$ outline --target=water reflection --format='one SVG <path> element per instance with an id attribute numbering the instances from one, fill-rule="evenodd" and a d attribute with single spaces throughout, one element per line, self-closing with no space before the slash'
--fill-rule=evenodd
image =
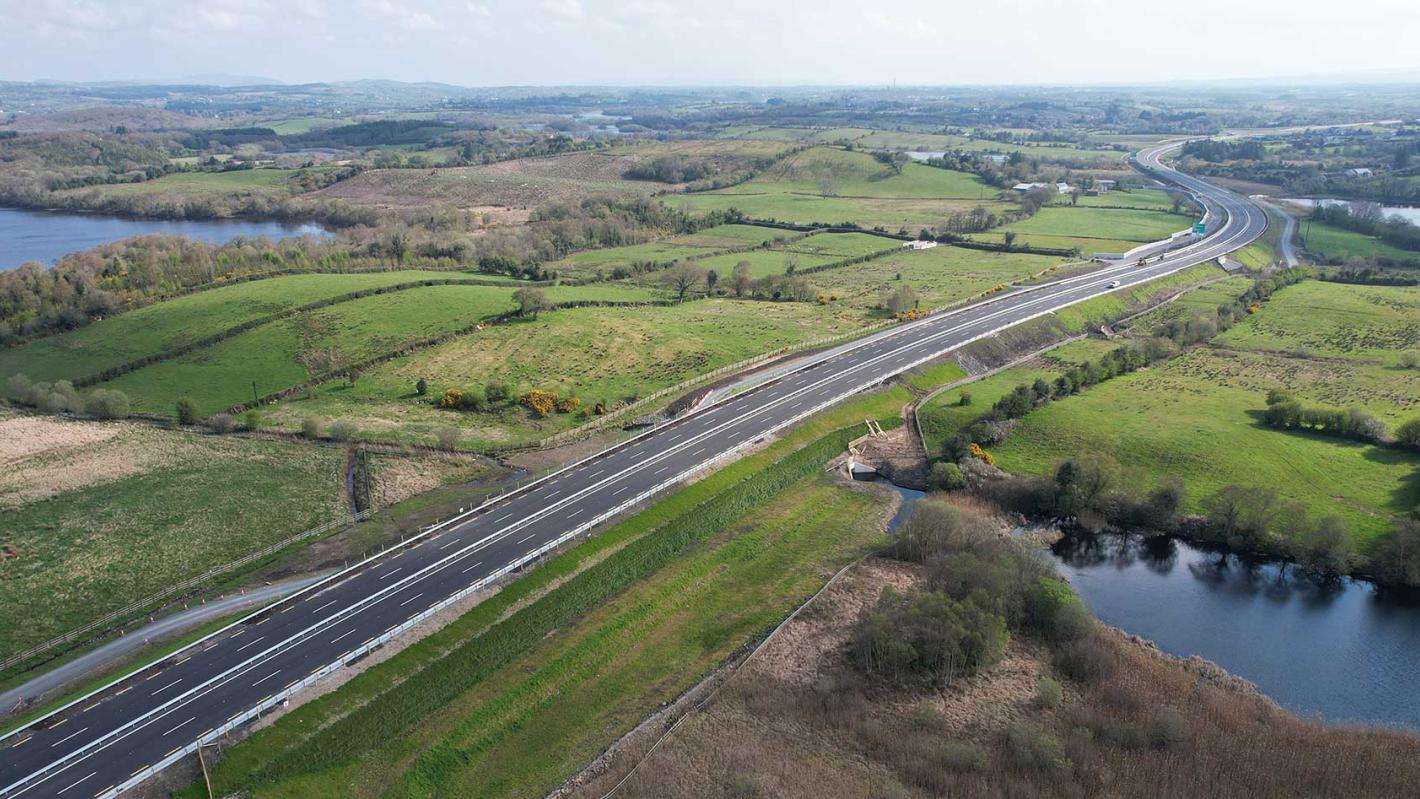
<path id="1" fill-rule="evenodd" d="M 1344 579 L 1320 579 L 1282 562 L 1237 556 L 1171 538 L 1130 535 L 1067 537 L 1050 550 L 1058 566 L 1103 621 L 1156 641 L 1166 652 L 1202 656 L 1257 684 L 1265 692 L 1292 709 L 1336 721 L 1363 721 L 1420 727 L 1420 692 L 1413 689 L 1420 677 L 1420 608 L 1414 594 L 1380 591 L 1367 582 Z"/>

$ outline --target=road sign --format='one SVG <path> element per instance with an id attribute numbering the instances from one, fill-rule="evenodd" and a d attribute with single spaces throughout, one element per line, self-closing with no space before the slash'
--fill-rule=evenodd
<path id="1" fill-rule="evenodd" d="M 1204 235 L 1206 232 L 1206 222 L 1197 222 L 1192 227 L 1192 232 L 1196 235 Z"/>

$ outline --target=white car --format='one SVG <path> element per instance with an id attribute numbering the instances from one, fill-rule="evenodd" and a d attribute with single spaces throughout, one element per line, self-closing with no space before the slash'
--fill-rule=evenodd
<path id="1" fill-rule="evenodd" d="M 1118 288 L 1121 284 L 1120 280 L 1115 280 L 1106 284 L 1106 288 L 1111 289 Z"/>

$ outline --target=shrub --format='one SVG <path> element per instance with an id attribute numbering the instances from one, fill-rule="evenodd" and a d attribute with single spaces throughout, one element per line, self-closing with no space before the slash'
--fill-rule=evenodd
<path id="1" fill-rule="evenodd" d="M 106 389 L 96 389 L 89 394 L 84 406 L 87 414 L 100 419 L 119 419 L 127 417 L 130 411 L 129 397 L 121 391 Z"/>
<path id="2" fill-rule="evenodd" d="M 1097 640 L 1087 637 L 1068 642 L 1056 652 L 1053 661 L 1054 667 L 1065 676 L 1083 683 L 1093 683 L 1108 678 L 1113 672 L 1116 666 L 1115 658 Z"/>
<path id="3" fill-rule="evenodd" d="M 18 373 L 8 377 L 6 384 L 6 399 L 18 402 L 28 402 L 31 395 L 33 384 L 26 374 Z"/>
<path id="4" fill-rule="evenodd" d="M 415 391 L 418 396 L 426 396 L 428 389 L 427 381 L 423 378 L 419 378 L 415 385 Z"/>
<path id="5" fill-rule="evenodd" d="M 1397 442 L 1405 446 L 1415 449 L 1420 449 L 1420 417 L 1416 417 L 1401 424 L 1396 431 L 1396 438 Z"/>
<path id="6" fill-rule="evenodd" d="M 1004 621 L 1000 616 L 986 611 L 971 602 L 959 602 L 942 593 L 928 591 L 907 598 L 888 588 L 873 607 L 865 611 L 854 629 L 850 650 L 855 665 L 864 673 L 898 685 L 926 682 L 944 684 L 960 676 L 967 676 L 997 662 L 1004 652 L 1008 637 Z"/>
<path id="7" fill-rule="evenodd" d="M 445 390 L 438 403 L 439 407 L 444 408 L 459 408 L 462 401 L 463 393 L 461 389 L 455 388 L 449 388 Z"/>
<path id="8" fill-rule="evenodd" d="M 340 442 L 348 441 L 353 438 L 357 431 L 355 424 L 348 420 L 340 419 L 330 424 L 328 434 L 330 439 Z"/>
<path id="9" fill-rule="evenodd" d="M 1042 708 L 1051 709 L 1057 707 L 1062 699 L 1062 690 L 1059 683 L 1049 677 L 1042 677 L 1038 685 L 1036 696 L 1036 704 Z"/>
<path id="10" fill-rule="evenodd" d="M 306 416 L 302 422 L 302 434 L 305 438 L 314 440 L 320 438 L 322 431 L 322 424 L 320 419 L 314 416 Z"/>
<path id="11" fill-rule="evenodd" d="M 1011 724 L 1006 731 L 1005 749 L 1008 760 L 1015 767 L 1022 770 L 1053 771 L 1063 769 L 1070 766 L 1059 741 L 1039 726 L 1025 722 L 1018 721 Z"/>
<path id="12" fill-rule="evenodd" d="M 485 396 L 490 403 L 497 403 L 507 401 L 512 395 L 512 390 L 507 384 L 495 382 L 489 382 L 485 387 Z"/>
<path id="13" fill-rule="evenodd" d="M 199 417 L 195 403 L 189 398 L 185 397 L 179 399 L 176 404 L 176 413 L 178 423 L 184 425 L 191 425 L 196 423 Z"/>
<path id="14" fill-rule="evenodd" d="M 994 457 L 988 452 L 983 449 L 979 444 L 972 442 L 969 447 L 969 452 L 970 456 L 977 458 L 989 465 L 995 465 Z"/>
<path id="15" fill-rule="evenodd" d="M 1031 626 L 1045 634 L 1052 641 L 1061 642 L 1079 638 L 1090 630 L 1092 620 L 1088 610 L 1077 594 L 1062 580 L 1051 577 L 1044 577 L 1039 579 L 1026 596 L 1026 616 Z"/>
<path id="16" fill-rule="evenodd" d="M 968 392 L 962 392 L 959 397 L 957 404 L 960 406 L 971 406 L 973 399 L 972 394 Z"/>
<path id="17" fill-rule="evenodd" d="M 218 413 L 208 418 L 208 425 L 211 432 L 221 435 L 227 434 L 231 432 L 235 429 L 235 420 L 230 414 L 224 413 Z"/>
<path id="18" fill-rule="evenodd" d="M 448 427 L 437 430 L 435 433 L 439 448 L 448 451 L 453 451 L 457 449 L 458 443 L 460 436 L 460 430 L 456 428 Z"/>
<path id="19" fill-rule="evenodd" d="M 977 771 L 984 770 L 988 764 L 988 757 L 986 752 L 979 746 L 967 742 L 949 741 L 944 744 L 941 757 L 943 767 L 951 771 L 960 772 Z"/>
<path id="20" fill-rule="evenodd" d="M 565 397 L 560 399 L 556 403 L 556 410 L 560 413 L 570 413 L 576 410 L 581 404 L 581 399 L 574 397 Z"/>
<path id="21" fill-rule="evenodd" d="M 939 490 L 955 490 L 961 488 L 966 484 L 959 465 L 949 462 L 938 462 L 933 464 L 930 477 L 930 482 L 932 487 Z"/>
<path id="22" fill-rule="evenodd" d="M 1164 707 L 1154 713 L 1148 725 L 1147 734 L 1149 744 L 1157 749 L 1164 749 L 1182 742 L 1186 736 L 1186 728 L 1185 721 L 1181 713 L 1172 707 Z"/>
<path id="23" fill-rule="evenodd" d="M 260 411 L 255 408 L 247 410 L 243 415 L 243 427 L 249 431 L 257 431 L 261 426 L 263 421 Z"/>
<path id="24" fill-rule="evenodd" d="M 519 403 L 527 407 L 539 416 L 546 417 L 555 410 L 557 398 L 553 393 L 540 389 L 533 389 L 520 396 Z"/>
<path id="25" fill-rule="evenodd" d="M 480 389 L 474 388 L 463 391 L 458 401 L 457 407 L 462 410 L 480 412 L 486 409 L 487 403 L 485 394 Z"/>

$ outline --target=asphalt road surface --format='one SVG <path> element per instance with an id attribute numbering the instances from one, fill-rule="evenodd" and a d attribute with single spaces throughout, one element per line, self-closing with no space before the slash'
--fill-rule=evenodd
<path id="1" fill-rule="evenodd" d="M 715 403 L 455 519 L 412 545 L 366 563 L 282 601 L 168 659 L 90 695 L 0 741 L 0 797 L 110 797 L 275 704 L 320 676 L 353 660 L 407 626 L 619 512 L 800 419 L 976 339 L 1095 296 L 1171 273 L 1243 247 L 1266 231 L 1267 216 L 1249 200 L 1159 165 L 1160 148 L 1139 154 L 1138 167 L 1195 192 L 1208 209 L 1209 235 L 1150 262 L 1110 265 L 1085 275 L 1043 284 L 890 329 L 750 391 Z"/>

